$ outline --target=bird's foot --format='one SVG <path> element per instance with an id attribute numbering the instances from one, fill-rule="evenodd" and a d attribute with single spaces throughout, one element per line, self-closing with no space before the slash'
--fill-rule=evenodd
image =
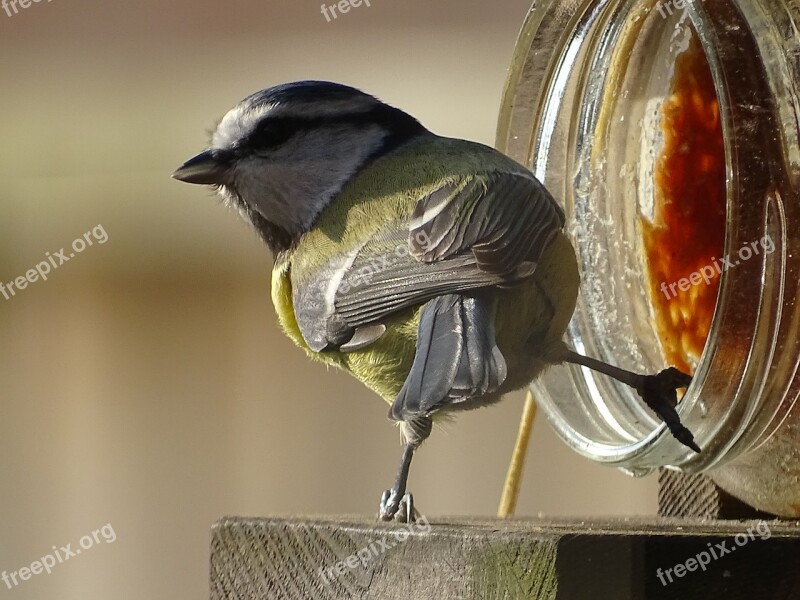
<path id="1" fill-rule="evenodd" d="M 383 521 L 388 521 L 395 520 L 406 523 L 412 523 L 416 521 L 417 512 L 414 506 L 413 497 L 411 493 L 406 493 L 401 497 L 397 491 L 393 489 L 384 491 L 380 502 L 379 513 L 379 519 Z"/>
<path id="2" fill-rule="evenodd" d="M 701 452 L 700 447 L 695 443 L 693 435 L 681 422 L 675 408 L 678 404 L 677 395 L 677 389 L 688 387 L 691 382 L 692 378 L 673 367 L 669 367 L 656 375 L 642 376 L 642 383 L 636 388 L 639 395 L 645 402 L 661 419 L 667 426 L 674 437 L 679 441 L 696 452 Z"/>

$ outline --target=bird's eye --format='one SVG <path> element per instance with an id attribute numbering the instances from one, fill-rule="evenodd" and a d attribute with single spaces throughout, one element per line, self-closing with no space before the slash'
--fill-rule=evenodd
<path id="1" fill-rule="evenodd" d="M 293 120 L 285 119 L 266 119 L 258 125 L 251 136 L 248 145 L 253 148 L 264 149 L 275 148 L 285 143 L 297 130 L 297 124 Z"/>

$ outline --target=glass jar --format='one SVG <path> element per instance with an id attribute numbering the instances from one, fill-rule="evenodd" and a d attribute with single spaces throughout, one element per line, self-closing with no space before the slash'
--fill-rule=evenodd
<path id="1" fill-rule="evenodd" d="M 693 371 L 693 380 L 677 409 L 703 451 L 697 455 L 676 441 L 630 388 L 578 366 L 553 368 L 532 385 L 535 397 L 562 439 L 584 456 L 642 476 L 662 466 L 707 474 L 721 487 L 756 508 L 783 516 L 800 516 L 800 334 L 800 307 L 796 303 L 800 278 L 800 0 L 536 0 L 520 33 L 501 109 L 496 146 L 534 171 L 566 209 L 568 230 L 581 268 L 582 286 L 568 335 L 575 350 L 640 373 L 656 373 L 671 364 Z"/>

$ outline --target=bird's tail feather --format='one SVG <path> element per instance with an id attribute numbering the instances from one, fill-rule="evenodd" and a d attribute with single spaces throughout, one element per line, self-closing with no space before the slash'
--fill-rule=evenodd
<path id="1" fill-rule="evenodd" d="M 447 405 L 489 393 L 497 389 L 506 378 L 507 370 L 505 361 L 496 344 L 494 326 L 494 310 L 490 301 L 479 296 L 452 294 L 435 298 L 426 304 L 420 318 L 414 362 L 403 387 L 391 407 L 390 417 L 396 420 L 405 420 L 414 416 L 427 415 Z"/>

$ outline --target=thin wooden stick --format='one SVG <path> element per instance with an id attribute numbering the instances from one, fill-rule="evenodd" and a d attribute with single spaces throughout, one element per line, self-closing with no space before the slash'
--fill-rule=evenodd
<path id="1" fill-rule="evenodd" d="M 530 437 L 537 411 L 537 406 L 532 392 L 528 390 L 515 446 L 509 466 L 498 511 L 498 517 L 505 518 L 513 516 L 515 512 Z"/>

